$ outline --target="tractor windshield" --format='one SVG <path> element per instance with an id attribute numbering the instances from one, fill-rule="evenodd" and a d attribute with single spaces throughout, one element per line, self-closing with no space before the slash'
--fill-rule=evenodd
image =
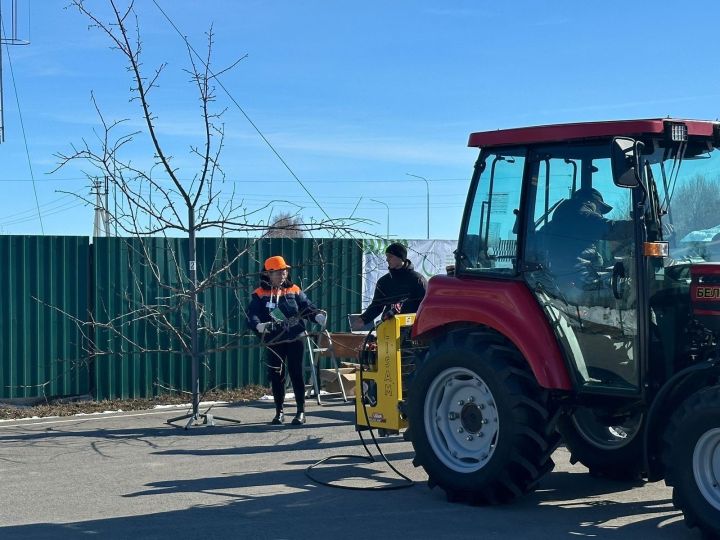
<path id="1" fill-rule="evenodd" d="M 655 181 L 660 217 L 662 221 L 663 239 L 669 242 L 671 258 L 678 262 L 720 262 L 720 215 L 717 210 L 720 206 L 720 150 L 706 145 L 694 147 L 685 143 L 669 149 L 659 149 L 648 159 L 650 172 Z"/>

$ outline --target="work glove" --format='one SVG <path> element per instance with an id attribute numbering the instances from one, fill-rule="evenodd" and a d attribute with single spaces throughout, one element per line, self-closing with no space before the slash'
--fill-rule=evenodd
<path id="1" fill-rule="evenodd" d="M 325 326 L 327 320 L 327 316 L 325 312 L 321 311 L 315 315 L 315 322 L 322 326 Z"/>
<path id="2" fill-rule="evenodd" d="M 258 323 L 255 327 L 258 333 L 261 334 L 265 333 L 272 325 L 272 323 L 270 322 L 260 322 L 262 323 Z"/>

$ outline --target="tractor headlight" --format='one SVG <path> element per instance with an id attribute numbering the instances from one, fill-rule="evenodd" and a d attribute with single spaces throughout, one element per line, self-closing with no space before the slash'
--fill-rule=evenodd
<path id="1" fill-rule="evenodd" d="M 666 125 L 667 134 L 672 142 L 683 142 L 687 141 L 688 137 L 688 130 L 687 125 L 680 123 L 670 123 Z"/>

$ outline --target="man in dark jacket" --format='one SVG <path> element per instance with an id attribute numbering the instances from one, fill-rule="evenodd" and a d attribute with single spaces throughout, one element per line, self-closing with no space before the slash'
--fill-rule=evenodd
<path id="1" fill-rule="evenodd" d="M 598 245 L 598 241 L 622 241 L 632 237 L 632 220 L 611 220 L 604 217 L 613 207 L 605 203 L 600 192 L 592 188 L 582 188 L 574 193 L 570 199 L 564 202 L 555 210 L 550 226 L 551 232 L 556 238 L 551 269 L 556 276 L 567 281 L 573 281 L 576 287 L 587 290 L 601 288 L 601 274 L 609 264 L 603 258 Z"/>
<path id="2" fill-rule="evenodd" d="M 389 272 L 380 278 L 377 282 L 373 299 L 369 306 L 358 318 L 353 321 L 353 330 L 360 330 L 379 315 L 383 314 L 383 320 L 399 313 L 415 313 L 426 292 L 426 281 L 424 277 L 413 269 L 412 263 L 407 259 L 407 250 L 405 246 L 399 243 L 391 243 L 385 251 Z"/>

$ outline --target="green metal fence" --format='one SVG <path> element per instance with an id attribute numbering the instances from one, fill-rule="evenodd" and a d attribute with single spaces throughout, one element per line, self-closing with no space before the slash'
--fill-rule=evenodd
<path id="1" fill-rule="evenodd" d="M 98 399 L 154 396 L 171 390 L 191 390 L 190 355 L 179 353 L 188 336 L 188 304 L 178 300 L 188 285 L 187 239 L 96 238 L 92 246 L 85 237 L 26 237 L 0 236 L 0 252 L 10 264 L 0 274 L 0 283 L 7 292 L 1 299 L 0 397 L 52 396 L 90 392 Z M 345 314 L 361 309 L 362 249 L 360 241 L 327 239 L 286 239 L 198 238 L 197 243 L 198 278 L 201 284 L 217 269 L 223 269 L 198 297 L 201 307 L 201 350 L 211 351 L 201 358 L 201 389 L 217 387 L 233 388 L 255 383 L 266 384 L 266 375 L 258 340 L 246 331 L 245 308 L 257 284 L 263 260 L 271 255 L 282 254 L 292 266 L 291 276 L 317 306 L 327 310 L 330 331 L 346 331 Z M 162 325 L 162 321 L 181 331 L 177 334 Z M 84 343 L 79 328 L 83 328 L 88 340 Z M 80 324 L 92 320 L 96 325 Z"/>
<path id="2" fill-rule="evenodd" d="M 29 236 L 0 236 L 0 258 L 3 262 L 0 272 L 0 374 L 0 398 L 22 398 L 86 394 L 89 390 L 90 382 L 86 348 L 88 343 L 83 340 L 80 328 L 75 322 L 87 320 L 89 273 L 89 241 L 87 237 Z"/>

